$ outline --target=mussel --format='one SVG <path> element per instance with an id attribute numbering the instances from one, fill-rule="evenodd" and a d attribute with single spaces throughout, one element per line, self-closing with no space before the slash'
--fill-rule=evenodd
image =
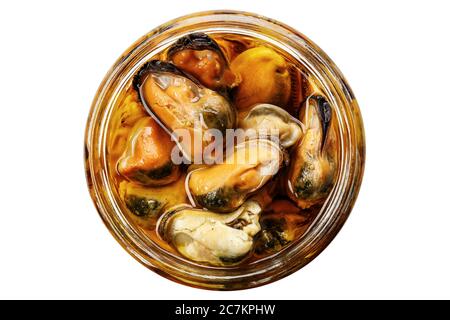
<path id="1" fill-rule="evenodd" d="M 108 152 L 111 157 L 113 163 L 116 163 L 119 158 L 121 157 L 126 147 L 128 138 L 131 130 L 139 119 L 146 117 L 147 113 L 140 102 L 136 92 L 133 90 L 125 95 L 124 95 L 123 99 L 118 106 L 117 111 L 112 114 L 110 129 L 112 133 L 108 146 Z"/>
<path id="2" fill-rule="evenodd" d="M 174 137 L 185 157 L 191 161 L 202 158 L 204 148 L 211 143 L 211 137 L 204 132 L 209 129 L 215 129 L 224 135 L 227 129 L 234 128 L 236 121 L 236 112 L 227 99 L 215 92 L 203 86 L 172 64 L 164 61 L 152 60 L 144 65 L 135 77 L 133 83 L 147 111 L 157 118 Z M 187 133 L 187 137 L 183 134 Z"/>
<path id="3" fill-rule="evenodd" d="M 302 111 L 301 118 L 306 127 L 306 131 L 300 143 L 295 149 L 292 156 L 292 160 L 288 175 L 287 183 L 288 195 L 294 201 L 302 208 L 308 208 L 312 206 L 323 202 L 333 187 L 337 169 L 337 149 L 335 133 L 334 129 L 331 125 L 332 115 L 332 110 L 328 101 L 322 95 L 313 95 L 308 98 Z"/>
<path id="4" fill-rule="evenodd" d="M 191 260 L 216 266 L 222 266 L 236 264 L 243 260 L 253 248 L 253 237 L 260 231 L 259 218 L 261 207 L 256 201 L 247 201 L 242 206 L 232 213 L 225 214 L 221 214 L 185 206 L 180 206 L 166 212 L 161 218 L 158 223 L 157 229 L 160 237 L 172 245 L 185 257 Z"/>
<path id="5" fill-rule="evenodd" d="M 296 144 L 301 137 L 303 131 L 301 122 L 294 118 L 286 111 L 274 105 L 268 104 L 258 104 L 249 111 L 244 118 L 239 120 L 238 128 L 239 127 L 245 130 L 255 130 L 257 136 L 268 138 L 275 138 L 283 148 L 288 148 Z"/>
<path id="6" fill-rule="evenodd" d="M 119 193 L 120 197 L 124 202 L 130 214 L 130 218 L 136 223 L 143 228 L 150 230 L 154 228 L 158 219 L 163 212 L 169 208 L 182 203 L 188 203 L 187 197 L 184 186 L 184 176 L 181 176 L 176 182 L 160 187 L 144 187 L 132 182 L 124 181 L 119 184 Z"/>
<path id="7" fill-rule="evenodd" d="M 255 240 L 255 252 L 258 254 L 271 253 L 278 252 L 295 239 L 305 232 L 310 222 L 310 216 L 302 214 L 302 210 L 288 200 L 279 199 L 271 203 L 263 212 L 260 219 L 261 231 L 257 236 Z"/>
<path id="8" fill-rule="evenodd" d="M 247 37 L 242 35 L 236 35 L 230 34 L 228 35 L 224 35 L 215 38 L 217 43 L 218 43 L 225 55 L 228 59 L 228 61 L 232 61 L 240 54 L 246 50 L 254 46 L 254 41 L 251 37 Z"/>
<path id="9" fill-rule="evenodd" d="M 169 60 L 176 66 L 185 72 L 195 77 L 203 85 L 212 90 L 221 90 L 234 86 L 235 78 L 229 68 L 227 60 L 217 42 L 204 33 L 193 33 L 182 37 L 175 42 L 169 49 L 167 55 Z"/>
<path id="10" fill-rule="evenodd" d="M 148 186 L 159 186 L 168 184 L 177 180 L 180 174 L 179 166 L 175 165 L 171 159 L 171 151 L 175 146 L 169 135 L 150 117 L 144 117 L 136 123 L 132 130 L 128 140 L 126 149 L 117 166 L 118 172 L 129 180 Z"/>
<path id="11" fill-rule="evenodd" d="M 239 79 L 240 83 L 234 90 L 233 94 L 234 98 L 234 103 L 237 109 L 244 110 L 258 103 L 268 103 L 283 107 L 287 105 L 291 96 L 291 87 L 292 81 L 289 69 L 289 65 L 283 57 L 272 49 L 267 47 L 260 46 L 245 51 L 235 58 L 230 65 L 231 70 Z"/>
<path id="12" fill-rule="evenodd" d="M 254 139 L 252 140 L 247 140 L 236 145 L 225 158 L 223 163 L 197 168 L 189 173 L 186 180 L 186 184 L 191 202 L 195 205 L 201 207 L 217 212 L 230 212 L 236 209 L 251 195 L 262 187 L 275 176 L 283 164 L 284 154 L 277 144 L 271 141 L 264 139 Z"/>

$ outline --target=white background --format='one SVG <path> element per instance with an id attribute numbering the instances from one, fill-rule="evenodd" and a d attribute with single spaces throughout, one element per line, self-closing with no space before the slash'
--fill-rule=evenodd
<path id="1" fill-rule="evenodd" d="M 450 70 L 450 7 L 447 1 L 291 1 L 191 1 L 128 1 L 2 1 L 0 5 L 0 216 L 0 298 L 83 298 L 206 299 L 419 298 L 450 298 L 449 130 L 450 126 L 449 80 Z M 82 153 L 85 121 L 96 90 L 107 70 L 126 48 L 142 35 L 163 22 L 191 12 L 219 8 L 252 11 L 282 21 L 306 34 L 331 56 L 347 78 L 359 101 L 365 122 L 367 141 L 366 173 L 360 195 L 352 214 L 339 235 L 319 257 L 299 272 L 276 283 L 252 290 L 236 292 L 212 292 L 194 289 L 170 282 L 141 266 L 119 246 L 103 225 L 92 204 L 85 183 Z"/>

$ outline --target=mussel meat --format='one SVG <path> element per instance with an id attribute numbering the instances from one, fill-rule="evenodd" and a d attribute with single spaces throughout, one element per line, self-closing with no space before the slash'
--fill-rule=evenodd
<path id="1" fill-rule="evenodd" d="M 175 144 L 170 137 L 158 124 L 155 120 L 150 117 L 145 117 L 137 122 L 133 128 L 130 136 L 128 140 L 126 149 L 117 166 L 118 172 L 129 180 L 148 186 L 159 186 L 171 183 L 178 179 L 180 172 L 179 166 L 175 165 L 171 159 L 171 151 Z"/>
<path id="2" fill-rule="evenodd" d="M 185 72 L 195 77 L 203 85 L 212 90 L 222 90 L 233 86 L 235 78 L 229 68 L 227 60 L 217 42 L 204 33 L 193 33 L 182 37 L 175 42 L 169 49 L 167 55 L 169 60 L 176 66 Z"/>
<path id="3" fill-rule="evenodd" d="M 236 108 L 240 110 L 244 110 L 258 103 L 267 103 L 276 105 L 284 108 L 288 104 L 291 94 L 291 76 L 289 70 L 289 65 L 283 57 L 272 49 L 262 46 L 247 50 L 242 53 L 233 60 L 230 66 L 231 70 L 238 78 L 240 83 L 234 90 L 233 95 Z"/>
<path id="4" fill-rule="evenodd" d="M 335 133 L 334 129 L 331 125 L 332 111 L 331 107 L 327 100 L 321 95 L 313 95 L 307 99 L 301 115 L 302 121 L 306 127 L 306 131 L 300 143 L 295 149 L 293 153 L 292 160 L 288 175 L 287 183 L 288 195 L 294 201 L 302 208 L 308 208 L 312 206 L 323 202 L 331 190 L 333 186 L 337 169 L 337 149 Z"/>
<path id="5" fill-rule="evenodd" d="M 278 171 L 283 164 L 284 155 L 281 149 L 274 142 L 263 139 L 254 139 L 242 142 L 236 145 L 226 157 L 223 163 L 197 168 L 189 173 L 186 180 L 186 184 L 191 202 L 195 205 L 201 207 L 217 212 L 230 212 L 236 209 L 251 195 L 262 187 L 277 174 Z"/>
<path id="6" fill-rule="evenodd" d="M 276 139 L 283 148 L 288 148 L 296 144 L 301 137 L 303 132 L 301 122 L 294 118 L 286 111 L 274 105 L 268 104 L 258 104 L 249 111 L 244 118 L 239 120 L 238 126 L 243 129 L 246 130 L 252 129 L 256 131 L 256 135 L 262 137 Z"/>
<path id="7" fill-rule="evenodd" d="M 124 96 L 118 107 L 116 112 L 113 113 L 111 120 L 111 126 L 110 126 L 112 134 L 108 147 L 108 151 L 113 163 L 117 163 L 117 161 L 122 155 L 126 147 L 128 138 L 131 130 L 139 119 L 146 116 L 147 113 L 140 102 L 136 92 L 133 90 Z"/>
<path id="8" fill-rule="evenodd" d="M 260 219 L 261 231 L 257 236 L 255 240 L 255 251 L 257 254 L 272 253 L 279 251 L 295 239 L 305 232 L 310 221 L 309 216 L 307 215 L 303 215 L 300 209 L 294 204 L 287 200 L 276 200 L 263 210 L 264 211 Z"/>
<path id="9" fill-rule="evenodd" d="M 254 41 L 251 37 L 247 37 L 242 35 L 236 35 L 231 34 L 223 36 L 216 37 L 216 42 L 218 43 L 225 55 L 228 59 L 228 61 L 232 61 L 240 54 L 246 50 L 254 46 Z"/>
<path id="10" fill-rule="evenodd" d="M 133 83 L 147 111 L 160 121 L 169 132 L 174 135 L 184 156 L 191 161 L 202 157 L 203 150 L 211 141 L 211 137 L 204 132 L 208 129 L 215 129 L 224 135 L 227 129 L 234 128 L 236 121 L 236 112 L 227 100 L 219 94 L 203 86 L 172 64 L 164 61 L 152 60 L 144 65 L 135 77 Z M 181 142 L 176 134 L 189 132 L 187 139 L 183 135 Z M 200 141 L 199 146 L 194 141 Z"/>
<path id="11" fill-rule="evenodd" d="M 260 231 L 259 218 L 261 207 L 256 201 L 247 201 L 242 206 L 232 213 L 224 214 L 220 214 L 209 211 L 183 206 L 177 207 L 166 212 L 161 218 L 158 223 L 157 230 L 161 238 L 170 243 L 185 257 L 191 260 L 216 266 L 232 265 L 241 262 L 249 253 L 253 247 L 253 237 Z"/>
<path id="12" fill-rule="evenodd" d="M 124 201 L 125 205 L 129 211 L 130 218 L 141 227 L 149 230 L 153 229 L 156 225 L 157 220 L 163 212 L 169 208 L 182 203 L 188 203 L 187 197 L 184 186 L 184 176 L 181 176 L 176 182 L 162 187 L 144 187 L 132 182 L 124 181 L 119 184 L 119 192 L 120 198 Z"/>

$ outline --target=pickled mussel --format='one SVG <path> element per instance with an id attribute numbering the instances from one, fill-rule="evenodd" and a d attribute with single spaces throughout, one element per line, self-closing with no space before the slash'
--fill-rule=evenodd
<path id="1" fill-rule="evenodd" d="M 167 133 L 150 117 L 144 117 L 136 123 L 132 130 L 128 140 L 126 149 L 118 164 L 118 172 L 129 180 L 145 185 L 152 186 L 159 186 L 168 184 L 177 180 L 180 175 L 180 168 L 171 161 L 171 151 L 175 144 Z"/>
<path id="2" fill-rule="evenodd" d="M 247 201 L 238 209 L 232 213 L 224 214 L 220 214 L 209 211 L 183 206 L 168 211 L 161 218 L 158 224 L 158 234 L 166 241 L 170 243 L 177 249 L 179 253 L 191 260 L 218 266 L 230 265 L 238 263 L 248 256 L 253 247 L 253 237 L 260 231 L 259 218 L 261 207 L 256 201 Z"/>
<path id="3" fill-rule="evenodd" d="M 310 221 L 310 217 L 308 214 L 304 214 L 296 205 L 289 201 L 280 199 L 273 202 L 266 208 L 265 208 L 260 220 L 261 231 L 256 238 L 255 243 L 255 250 L 257 254 L 271 253 L 280 251 L 280 250 L 291 242 L 305 231 Z"/>
<path id="4" fill-rule="evenodd" d="M 217 42 L 204 33 L 191 33 L 177 40 L 175 44 L 170 47 L 167 54 L 169 60 L 176 66 L 185 72 L 195 77 L 203 85 L 212 90 L 221 90 L 234 86 L 235 78 L 229 68 L 227 60 Z"/>
<path id="5" fill-rule="evenodd" d="M 162 187 L 144 187 L 135 183 L 126 181 L 121 182 L 119 188 L 119 193 L 129 211 L 131 219 L 143 228 L 149 230 L 155 227 L 157 220 L 162 213 L 169 208 L 182 203 L 187 203 L 187 196 L 184 187 L 184 176 L 181 176 L 176 182 Z"/>
<path id="6" fill-rule="evenodd" d="M 236 145 L 222 163 L 211 166 L 206 166 L 198 168 L 190 172 L 187 178 L 187 182 L 188 194 L 192 202 L 197 206 L 218 212 L 229 212 L 236 209 L 251 195 L 262 187 L 275 176 L 283 164 L 284 154 L 277 144 L 265 139 L 255 139 L 253 140 L 248 140 Z"/>
<path id="7" fill-rule="evenodd" d="M 315 95 L 308 98 L 302 111 L 301 118 L 306 127 L 306 131 L 300 143 L 293 152 L 292 161 L 289 171 L 287 183 L 289 197 L 294 201 L 302 208 L 308 208 L 312 206 L 323 202 L 331 190 L 333 186 L 337 168 L 337 150 L 335 132 L 331 125 L 332 111 L 331 106 L 323 96 Z"/>
<path id="8" fill-rule="evenodd" d="M 112 133 L 110 142 L 108 148 L 109 153 L 113 159 L 114 165 L 122 155 L 126 147 L 130 132 L 136 123 L 138 121 L 147 115 L 147 113 L 140 102 L 137 94 L 134 90 L 124 93 L 124 97 L 119 106 L 118 110 L 113 114 L 111 122 Z"/>
<path id="9" fill-rule="evenodd" d="M 244 118 L 239 120 L 238 126 L 243 129 L 246 130 L 252 129 L 256 131 L 256 135 L 260 137 L 271 138 L 277 138 L 281 146 L 285 148 L 288 148 L 296 144 L 302 136 L 302 124 L 283 109 L 274 105 L 266 104 L 258 104 L 251 109 Z"/>
<path id="10" fill-rule="evenodd" d="M 160 121 L 170 133 L 174 134 L 184 156 L 190 160 L 201 158 L 204 149 L 211 141 L 211 137 L 203 133 L 208 129 L 215 129 L 222 133 L 227 129 L 234 128 L 236 121 L 236 114 L 234 109 L 226 99 L 216 92 L 204 87 L 193 78 L 187 75 L 171 63 L 158 60 L 152 60 L 144 65 L 135 77 L 133 83 L 140 97 L 148 111 Z M 183 134 L 187 131 L 189 135 L 187 140 Z M 195 145 L 194 141 L 200 141 L 200 146 Z M 179 141 L 180 135 L 183 140 Z"/>
<path id="11" fill-rule="evenodd" d="M 273 104 L 282 107 L 286 107 L 291 97 L 291 90 L 297 88 L 292 88 L 292 80 L 288 64 L 283 57 L 272 49 L 262 46 L 246 50 L 234 59 L 230 65 L 231 71 L 238 77 L 240 84 L 233 90 L 234 102 L 237 109 L 241 110 L 245 110 L 258 103 L 264 103 Z"/>
<path id="12" fill-rule="evenodd" d="M 246 50 L 252 48 L 254 44 L 251 38 L 241 35 L 230 34 L 225 36 L 219 37 L 215 39 L 221 48 L 223 53 L 225 54 L 229 61 L 233 61 L 237 56 Z"/>

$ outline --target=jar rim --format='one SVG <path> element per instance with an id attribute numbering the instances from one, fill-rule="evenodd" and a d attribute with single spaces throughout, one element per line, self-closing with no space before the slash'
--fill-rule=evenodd
<path id="1" fill-rule="evenodd" d="M 327 55 L 315 44 L 301 33 L 282 23 L 256 14 L 240 11 L 223 10 L 199 12 L 174 19 L 152 30 L 133 44 L 117 61 L 109 71 L 101 84 L 93 101 L 87 124 L 85 138 L 85 161 L 87 179 L 92 198 L 104 222 L 117 241 L 135 258 L 147 267 L 172 280 L 193 286 L 209 289 L 231 290 L 252 288 L 280 279 L 298 270 L 314 259 L 332 240 L 341 228 L 349 215 L 358 194 L 364 170 L 365 152 L 365 143 L 363 123 L 358 104 L 347 82 L 340 71 Z M 273 42 L 295 58 L 301 60 L 320 81 L 331 98 L 338 115 L 341 155 L 339 172 L 336 184 L 324 204 L 318 217 L 304 237 L 295 241 L 289 246 L 274 256 L 235 268 L 221 268 L 200 265 L 170 253 L 148 241 L 145 236 L 126 221 L 117 202 L 109 180 L 106 152 L 106 138 L 108 130 L 108 121 L 115 98 L 132 76 L 148 57 L 171 43 L 186 33 L 196 31 L 220 32 L 231 28 L 236 31 L 248 32 Z"/>

